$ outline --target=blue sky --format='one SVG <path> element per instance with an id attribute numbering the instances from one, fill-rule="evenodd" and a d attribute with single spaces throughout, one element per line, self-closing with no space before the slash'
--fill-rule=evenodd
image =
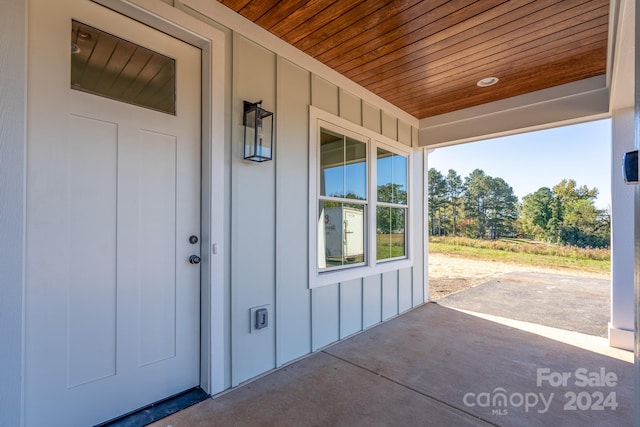
<path id="1" fill-rule="evenodd" d="M 534 192 L 544 186 L 551 188 L 563 179 L 575 179 L 578 185 L 586 185 L 590 188 L 597 187 L 600 192 L 595 205 L 600 208 L 610 207 L 611 151 L 611 136 L 610 119 L 596 121 L 532 132 L 437 149 L 429 154 L 429 168 L 435 168 L 445 175 L 449 169 L 454 169 L 463 179 L 476 168 L 482 169 L 487 175 L 503 178 L 512 188 L 521 201 L 523 196 Z"/>

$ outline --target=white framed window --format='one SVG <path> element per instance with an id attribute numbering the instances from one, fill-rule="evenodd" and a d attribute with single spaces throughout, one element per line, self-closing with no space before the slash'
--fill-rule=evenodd
<path id="1" fill-rule="evenodd" d="M 319 187 L 317 192 L 318 204 L 318 231 L 317 235 L 318 257 L 317 267 L 321 271 L 343 268 L 347 266 L 364 265 L 367 261 L 366 255 L 368 204 L 367 186 L 368 178 L 368 149 L 369 139 L 364 136 L 347 132 L 328 123 L 320 123 L 319 128 L 319 160 L 318 179 Z"/>
<path id="2" fill-rule="evenodd" d="M 406 234 L 408 211 L 408 156 L 392 151 L 392 149 L 381 146 L 376 146 L 376 164 L 377 174 L 376 178 L 377 194 L 376 217 L 376 261 L 381 261 L 407 258 L 407 245 Z"/>
<path id="3" fill-rule="evenodd" d="M 316 108 L 310 106 L 310 191 L 309 202 L 310 212 L 309 233 L 310 251 L 309 264 L 311 288 L 401 268 L 411 265 L 409 222 L 410 208 L 410 179 L 411 149 L 381 135 Z"/>

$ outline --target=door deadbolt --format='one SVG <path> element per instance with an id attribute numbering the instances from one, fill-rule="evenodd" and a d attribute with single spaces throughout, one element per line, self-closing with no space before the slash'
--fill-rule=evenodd
<path id="1" fill-rule="evenodd" d="M 192 264 L 199 264 L 201 260 L 201 258 L 199 256 L 195 255 L 191 255 L 189 259 L 189 262 Z"/>
<path id="2" fill-rule="evenodd" d="M 198 243 L 198 237 L 194 235 L 191 235 L 189 238 L 189 243 L 194 244 Z"/>

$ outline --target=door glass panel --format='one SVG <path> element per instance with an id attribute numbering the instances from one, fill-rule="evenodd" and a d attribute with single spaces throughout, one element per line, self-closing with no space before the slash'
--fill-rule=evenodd
<path id="1" fill-rule="evenodd" d="M 71 36 L 71 88 L 77 90 L 135 105 L 175 115 L 176 81 L 176 67 L 175 60 L 146 48 L 77 21 L 73 20 Z"/>

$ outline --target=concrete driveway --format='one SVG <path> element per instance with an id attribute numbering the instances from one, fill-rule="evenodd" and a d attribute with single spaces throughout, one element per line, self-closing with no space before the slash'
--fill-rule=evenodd
<path id="1" fill-rule="evenodd" d="M 482 284 L 458 293 L 439 299 L 438 303 L 447 307 L 503 317 L 601 337 L 607 337 L 610 314 L 610 281 L 603 279 L 554 274 L 523 272 L 513 272 L 498 275 Z"/>

